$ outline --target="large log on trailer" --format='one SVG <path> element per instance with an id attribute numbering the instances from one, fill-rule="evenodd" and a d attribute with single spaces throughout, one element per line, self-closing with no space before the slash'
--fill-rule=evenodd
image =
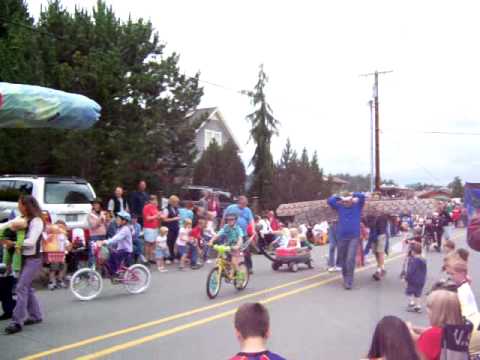
<path id="1" fill-rule="evenodd" d="M 433 199 L 388 200 L 378 200 L 368 199 L 362 212 L 366 215 L 373 212 L 390 215 L 411 214 L 422 216 L 428 216 L 437 211 L 441 203 L 440 201 Z M 315 201 L 289 204 L 284 204 L 279 207 L 276 214 L 281 217 L 286 216 L 293 217 L 296 224 L 308 223 L 313 224 L 325 221 L 331 221 L 337 219 L 337 213 L 328 205 L 326 200 Z"/>

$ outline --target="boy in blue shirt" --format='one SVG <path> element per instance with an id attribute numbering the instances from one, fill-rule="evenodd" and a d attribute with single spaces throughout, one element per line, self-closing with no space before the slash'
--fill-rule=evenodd
<path id="1" fill-rule="evenodd" d="M 266 343 L 270 335 L 270 328 L 268 311 L 265 306 L 259 303 L 246 303 L 239 307 L 235 315 L 234 323 L 236 335 L 241 347 L 241 351 L 229 360 L 287 360 L 280 356 L 267 350 Z"/>

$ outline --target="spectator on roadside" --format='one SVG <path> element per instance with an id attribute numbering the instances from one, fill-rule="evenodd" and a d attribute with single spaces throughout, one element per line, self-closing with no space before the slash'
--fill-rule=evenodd
<path id="1" fill-rule="evenodd" d="M 395 316 L 385 316 L 380 320 L 375 329 L 370 348 L 367 356 L 367 360 L 421 360 L 416 350 L 415 344 L 407 326 L 403 320 Z"/>
<path id="2" fill-rule="evenodd" d="M 279 231 L 280 229 L 280 224 L 275 215 L 274 211 L 271 210 L 267 212 L 267 217 L 269 221 L 272 231 Z"/>
<path id="3" fill-rule="evenodd" d="M 138 219 L 134 214 L 130 225 L 130 229 L 132 233 L 133 256 L 134 263 L 147 263 L 146 259 L 144 256 L 144 246 L 143 242 L 141 238 L 142 226 L 138 223 Z"/>
<path id="4" fill-rule="evenodd" d="M 179 205 L 180 199 L 176 195 L 172 195 L 169 199 L 169 203 L 162 213 L 161 220 L 163 225 L 168 228 L 167 243 L 169 250 L 170 259 L 166 261 L 168 265 L 172 261 L 176 261 L 178 258 L 177 254 L 175 254 L 175 244 L 177 240 L 179 233 L 180 227 L 179 223 L 180 219 L 179 212 Z"/>
<path id="5" fill-rule="evenodd" d="M 240 352 L 229 360 L 260 360 L 264 359 L 273 360 L 286 360 L 278 354 L 268 351 L 266 345 L 267 341 L 271 334 L 270 327 L 270 323 L 268 311 L 262 303 L 247 303 L 240 306 L 235 313 L 234 324 L 236 336 L 240 344 Z"/>
<path id="6" fill-rule="evenodd" d="M 109 200 L 107 209 L 115 217 L 121 212 L 125 212 L 123 211 L 129 212 L 129 209 L 128 204 L 126 200 L 123 195 L 124 195 L 124 191 L 122 187 L 117 187 L 114 192 L 114 196 Z"/>
<path id="7" fill-rule="evenodd" d="M 328 199 L 328 203 L 338 214 L 337 240 L 338 252 L 342 269 L 342 273 L 344 281 L 344 288 L 348 290 L 352 289 L 353 283 L 356 256 L 360 235 L 360 228 L 361 214 L 365 201 L 365 195 L 362 193 L 353 193 L 353 196 L 345 197 L 333 196 Z"/>
<path id="8" fill-rule="evenodd" d="M 90 238 L 87 244 L 89 266 L 93 265 L 95 261 L 95 257 L 91 250 L 91 246 L 93 242 L 106 239 L 107 235 L 107 217 L 106 213 L 102 211 L 102 200 L 99 198 L 97 198 L 92 201 L 92 209 L 88 216 L 88 222 L 90 234 Z"/>
<path id="9" fill-rule="evenodd" d="M 42 211 L 36 199 L 30 195 L 21 196 L 18 203 L 18 207 L 23 217 L 27 219 L 28 223 L 28 228 L 26 237 L 22 244 L 21 251 L 23 256 L 22 263 L 22 267 L 16 287 L 16 292 L 17 298 L 16 305 L 13 311 L 12 321 L 4 331 L 8 334 L 14 334 L 22 331 L 23 325 L 32 325 L 42 322 L 43 318 L 38 300 L 34 293 L 32 285 L 33 280 L 42 269 L 42 260 L 40 251 L 41 241 L 45 228 L 45 224 L 42 218 Z"/>
<path id="10" fill-rule="evenodd" d="M 254 218 L 253 214 L 251 210 L 248 206 L 248 197 L 241 195 L 243 196 L 239 196 L 237 204 L 233 204 L 227 207 L 224 212 L 223 217 L 222 226 L 225 222 L 225 218 L 230 215 L 234 215 L 237 219 L 237 224 L 241 229 L 243 233 L 244 237 L 244 242 L 246 241 L 248 232 L 247 231 L 249 225 L 254 229 Z M 250 274 L 253 274 L 253 266 L 251 254 L 249 249 L 245 249 L 244 254 L 245 264 L 248 269 Z"/>
<path id="11" fill-rule="evenodd" d="M 208 190 L 203 190 L 202 193 L 202 195 L 198 202 L 198 204 L 197 206 L 202 209 L 202 214 L 206 213 L 208 210 L 208 200 L 210 196 L 211 192 Z"/>
<path id="12" fill-rule="evenodd" d="M 161 213 L 158 208 L 158 200 L 156 195 L 150 195 L 148 202 L 143 209 L 144 229 L 144 240 L 145 256 L 147 261 L 153 264 L 156 264 L 155 253 L 155 245 L 158 235 L 160 225 Z"/>
<path id="13" fill-rule="evenodd" d="M 417 346 L 418 351 L 423 359 L 428 360 L 439 360 L 442 347 L 442 337 L 444 325 L 463 325 L 464 321 L 462 317 L 460 305 L 457 295 L 453 292 L 446 290 L 435 290 L 427 297 L 427 311 L 430 327 L 426 328 L 417 327 L 407 323 L 413 339 Z"/>
<path id="14" fill-rule="evenodd" d="M 479 329 L 480 323 L 480 315 L 476 299 L 470 284 L 470 279 L 468 275 L 468 269 L 467 262 L 461 259 L 457 259 L 449 268 L 448 272 L 451 278 L 457 287 L 457 293 L 461 308 L 462 316 L 470 322 L 473 326 L 473 331 L 470 339 L 469 348 L 470 356 L 480 356 L 480 333 Z"/>
<path id="15" fill-rule="evenodd" d="M 217 194 L 213 193 L 210 193 L 207 199 L 207 214 L 211 214 L 215 219 L 217 219 L 220 213 L 220 203 Z"/>
<path id="16" fill-rule="evenodd" d="M 450 214 L 450 211 L 448 211 L 447 206 L 444 206 L 442 210 L 439 215 L 443 229 L 443 239 L 446 240 L 450 240 L 452 228 L 451 229 L 452 221 Z M 439 245 L 441 250 L 441 242 Z"/>
<path id="17" fill-rule="evenodd" d="M 149 195 L 147 191 L 146 192 L 147 185 L 145 180 L 141 180 L 138 184 L 137 191 L 131 193 L 129 200 L 129 207 L 131 211 L 131 215 L 136 216 L 139 224 L 143 227 L 144 223 L 143 216 L 143 210 L 145 206 L 149 200 Z"/>
<path id="18" fill-rule="evenodd" d="M 193 202 L 189 201 L 185 204 L 185 207 L 180 207 L 179 209 L 180 223 L 179 223 L 181 228 L 183 226 L 183 222 L 187 219 L 190 219 L 192 222 L 193 224 L 194 216 L 193 207 Z"/>

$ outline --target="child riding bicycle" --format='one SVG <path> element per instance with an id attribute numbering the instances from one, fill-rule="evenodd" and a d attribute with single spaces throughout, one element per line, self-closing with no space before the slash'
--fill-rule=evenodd
<path id="1" fill-rule="evenodd" d="M 234 275 L 238 269 L 238 265 L 241 260 L 241 253 L 240 248 L 242 244 L 243 238 L 243 232 L 241 228 L 237 224 L 237 217 L 234 215 L 226 215 L 226 223 L 222 229 L 210 240 L 209 244 L 210 248 L 214 243 L 220 239 L 225 239 L 225 245 L 229 246 L 233 249 L 230 253 L 232 266 L 232 271 Z"/>
<path id="2" fill-rule="evenodd" d="M 117 251 L 112 251 L 108 260 L 112 276 L 116 276 L 119 266 L 123 263 L 121 262 L 129 263 L 133 252 L 133 248 L 132 231 L 128 225 L 131 220 L 131 216 L 128 212 L 122 211 L 118 213 L 116 218 L 117 230 L 116 234 L 110 239 L 102 241 L 97 241 L 97 245 L 109 245 L 107 246 L 115 245 Z"/>

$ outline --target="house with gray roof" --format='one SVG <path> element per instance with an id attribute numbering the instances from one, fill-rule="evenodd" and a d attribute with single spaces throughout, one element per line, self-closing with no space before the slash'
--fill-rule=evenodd
<path id="1" fill-rule="evenodd" d="M 235 136 L 218 107 L 211 107 L 209 108 L 202 108 L 194 111 L 187 115 L 188 120 L 194 124 L 196 128 L 196 135 L 195 139 L 198 157 L 205 151 L 214 139 L 221 147 L 231 139 L 237 147 L 238 151 L 241 152 L 241 147 Z"/>

